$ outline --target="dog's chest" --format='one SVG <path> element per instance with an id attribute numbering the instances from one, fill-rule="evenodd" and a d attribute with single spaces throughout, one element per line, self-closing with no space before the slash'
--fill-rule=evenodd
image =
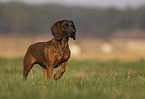
<path id="1" fill-rule="evenodd" d="M 67 52 L 68 48 L 68 46 L 66 45 L 61 45 L 57 47 L 56 47 L 54 51 L 53 49 L 54 56 L 55 56 L 57 60 L 61 61 L 62 60 L 66 60 L 69 53 Z"/>
<path id="2" fill-rule="evenodd" d="M 70 51 L 67 43 L 64 44 L 52 45 L 48 48 L 48 55 L 47 53 L 48 57 L 48 63 L 49 61 L 51 65 L 52 64 L 56 66 L 59 65 L 64 62 L 68 60 L 70 56 Z"/>

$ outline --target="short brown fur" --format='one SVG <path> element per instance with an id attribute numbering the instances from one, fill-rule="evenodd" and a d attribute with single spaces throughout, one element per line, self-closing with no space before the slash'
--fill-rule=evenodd
<path id="1" fill-rule="evenodd" d="M 29 72 L 33 66 L 35 64 L 39 64 L 42 68 L 44 71 L 44 76 L 46 79 L 48 78 L 52 79 L 52 74 L 53 68 L 57 68 L 60 64 L 62 68 L 54 75 L 54 79 L 56 80 L 60 78 L 63 74 L 65 72 L 67 63 L 70 57 L 70 51 L 68 43 L 69 37 L 73 38 L 75 40 L 76 29 L 74 23 L 72 21 L 68 20 L 64 20 L 60 21 L 57 21 L 51 28 L 52 33 L 54 37 L 53 39 L 47 42 L 40 42 L 30 45 L 24 57 L 23 64 L 24 62 L 24 68 L 23 75 L 25 79 L 26 80 Z"/>

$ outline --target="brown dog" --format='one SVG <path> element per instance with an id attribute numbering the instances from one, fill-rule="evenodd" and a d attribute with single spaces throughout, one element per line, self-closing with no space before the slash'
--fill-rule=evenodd
<path id="1" fill-rule="evenodd" d="M 40 42 L 30 45 L 27 51 L 25 56 L 24 57 L 24 69 L 23 74 L 26 81 L 27 77 L 27 76 L 29 72 L 33 66 L 34 64 L 38 64 L 43 68 L 44 72 L 44 76 L 47 80 L 48 76 L 51 80 L 52 76 L 52 70 L 60 65 L 63 67 L 54 75 L 54 79 L 56 80 L 60 78 L 63 74 L 65 72 L 67 63 L 70 57 L 70 51 L 68 43 L 69 37 L 73 38 L 74 40 L 76 39 L 75 34 L 76 34 L 76 30 L 75 26 L 73 22 L 68 20 L 63 20 L 61 21 L 57 21 L 51 28 L 52 33 L 54 37 L 53 39 L 47 42 Z"/>

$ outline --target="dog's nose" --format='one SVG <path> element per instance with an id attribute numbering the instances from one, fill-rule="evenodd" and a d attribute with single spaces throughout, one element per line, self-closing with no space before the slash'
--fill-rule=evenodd
<path id="1" fill-rule="evenodd" d="M 70 35 L 74 35 L 75 33 L 76 32 L 71 32 Z"/>
<path id="2" fill-rule="evenodd" d="M 74 34 L 75 32 L 75 30 L 71 30 L 71 33 Z"/>

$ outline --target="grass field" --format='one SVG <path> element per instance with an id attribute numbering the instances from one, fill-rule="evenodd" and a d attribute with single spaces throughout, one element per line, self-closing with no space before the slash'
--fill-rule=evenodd
<path id="1" fill-rule="evenodd" d="M 55 80 L 49 81 L 51 80 L 45 80 L 43 77 L 43 70 L 37 65 L 35 65 L 28 77 L 28 80 L 25 82 L 23 79 L 22 73 L 23 67 L 22 62 L 23 58 L 14 58 L 8 59 L 4 58 L 0 58 L 0 99 L 145 99 L 145 62 L 144 60 L 134 61 L 124 61 L 112 60 L 108 61 L 90 60 L 70 60 L 68 64 L 66 73 L 65 73 L 61 79 L 56 81 Z M 55 73 L 59 68 L 54 70 L 54 74 Z M 33 78 L 32 76 L 33 73 Z"/>

